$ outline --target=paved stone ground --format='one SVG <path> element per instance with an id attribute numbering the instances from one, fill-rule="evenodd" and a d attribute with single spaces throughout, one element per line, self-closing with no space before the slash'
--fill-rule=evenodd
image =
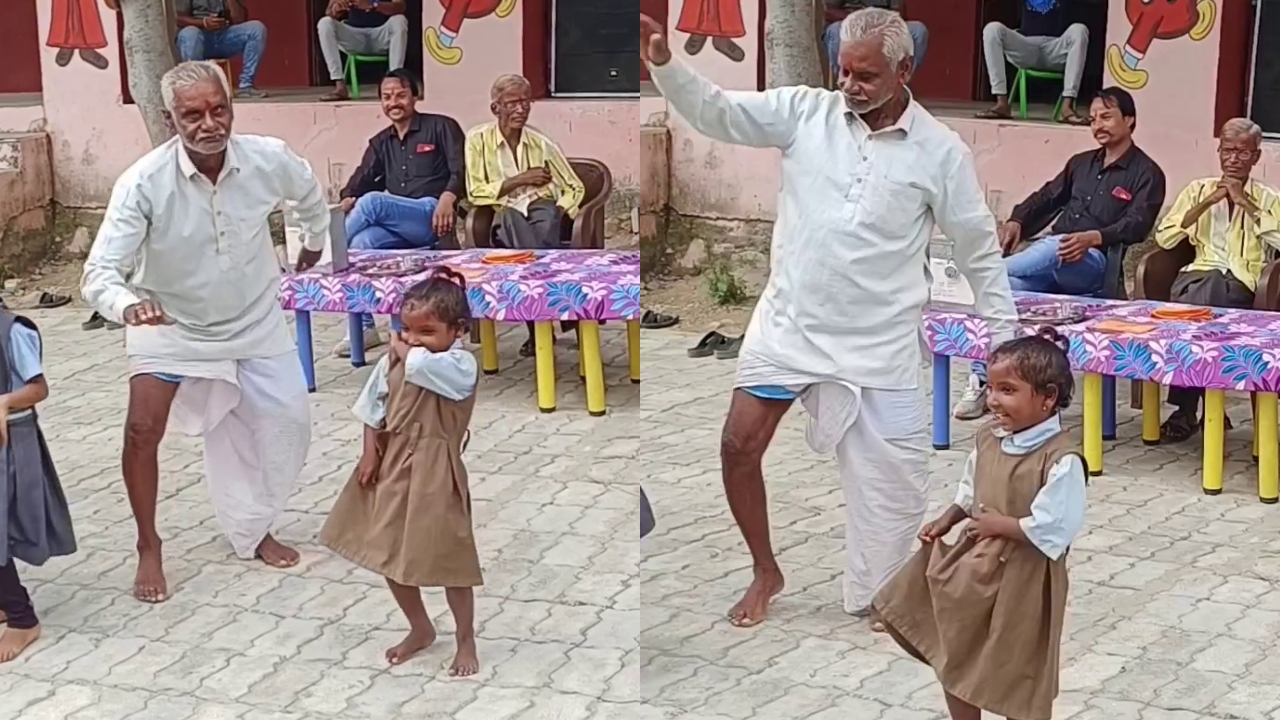
<path id="1" fill-rule="evenodd" d="M 469 680 L 448 679 L 454 632 L 441 592 L 429 592 L 428 602 L 442 634 L 436 646 L 403 666 L 390 669 L 381 655 L 407 628 L 382 580 L 328 553 L 316 543 L 319 528 L 357 459 L 360 428 L 348 410 L 368 370 L 354 370 L 344 361 L 325 359 L 318 368 L 321 390 L 313 396 L 314 439 L 309 460 L 277 536 L 303 551 L 301 567 L 282 572 L 234 559 L 213 518 L 203 485 L 199 441 L 171 435 L 162 447 L 161 518 L 172 597 L 166 605 L 148 606 L 131 599 L 133 529 L 118 466 L 127 378 L 120 333 L 80 331 L 82 314 L 68 310 L 35 314 L 45 333 L 45 359 L 52 392 L 41 418 L 69 497 L 81 547 L 77 555 L 23 571 L 45 625 L 45 636 L 21 660 L 0 669 L 0 720 L 170 720 L 238 718 L 248 720 L 435 718 L 461 720 L 610 720 L 639 714 L 638 596 L 636 525 L 638 388 L 628 381 L 624 333 L 615 326 L 603 329 L 612 414 L 600 419 L 588 417 L 572 354 L 562 352 L 559 412 L 539 415 L 534 401 L 531 360 L 514 365 L 522 327 L 502 341 L 504 373 L 483 380 L 468 452 L 477 536 L 486 581 L 476 600 L 482 674 Z M 336 317 L 317 322 L 317 347 L 328 348 L 340 337 Z"/>
<path id="2" fill-rule="evenodd" d="M 659 523 L 642 547 L 641 677 L 647 717 L 690 719 L 929 720 L 946 717 L 941 693 L 929 669 L 907 658 L 894 644 L 841 612 L 839 579 L 843 565 L 843 511 L 834 458 L 817 456 L 804 442 L 802 415 L 792 412 L 766 459 L 774 538 L 789 585 L 764 626 L 746 630 L 731 627 L 722 616 L 749 582 L 749 557 L 724 503 L 719 474 L 718 437 L 732 384 L 732 362 L 686 359 L 684 350 L 696 337 L 669 331 L 645 336 L 643 351 L 646 377 L 640 421 L 644 447 L 639 470 Z M 1280 507 L 1257 502 L 1247 400 L 1233 399 L 1228 410 L 1241 427 L 1229 435 L 1226 493 L 1208 498 L 1200 492 L 1197 448 L 1146 448 L 1140 442 L 1140 417 L 1128 408 L 1126 387 L 1118 443 L 1107 443 L 1106 474 L 1092 481 L 1087 529 L 1071 551 L 1071 596 L 1056 720 L 1280 720 L 1280 590 Z M 950 502 L 961 466 L 972 445 L 973 425 L 956 424 L 953 450 L 937 453 L 931 462 L 935 510 Z M 1077 409 L 1067 414 L 1068 426 L 1079 428 Z"/>

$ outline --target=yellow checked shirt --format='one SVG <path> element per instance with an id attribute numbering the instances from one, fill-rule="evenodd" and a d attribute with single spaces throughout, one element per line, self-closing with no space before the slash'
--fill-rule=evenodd
<path id="1" fill-rule="evenodd" d="M 523 214 L 532 199 L 552 199 L 570 219 L 576 217 L 585 194 L 584 185 L 554 142 L 530 127 L 525 127 L 517 148 L 509 148 L 496 123 L 492 122 L 473 128 L 467 133 L 465 151 L 468 198 L 473 205 L 480 206 L 486 205 L 517 209 Z M 536 188 L 524 188 L 507 196 L 498 197 L 499 190 L 506 178 L 535 167 L 546 167 L 553 179 L 550 184 Z"/>
<path id="2" fill-rule="evenodd" d="M 1217 189 L 1220 177 L 1195 180 L 1183 189 L 1156 229 L 1156 241 L 1161 248 L 1171 249 L 1187 238 L 1195 248 L 1195 259 L 1185 270 L 1217 270 L 1229 272 L 1254 291 L 1266 261 L 1266 244 L 1280 250 L 1280 192 L 1269 186 L 1251 179 L 1245 186 L 1245 192 L 1261 212 L 1256 220 L 1248 216 L 1238 207 L 1231 208 L 1226 200 L 1215 204 L 1189 229 L 1181 226 L 1186 213 Z"/>

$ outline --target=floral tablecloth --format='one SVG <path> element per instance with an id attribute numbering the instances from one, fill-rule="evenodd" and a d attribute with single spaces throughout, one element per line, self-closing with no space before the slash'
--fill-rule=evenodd
<path id="1" fill-rule="evenodd" d="M 636 320 L 641 316 L 639 254 L 635 252 L 604 250 L 562 250 L 539 252 L 535 262 L 519 265 L 492 265 L 481 262 L 488 250 L 455 251 L 352 251 L 349 260 L 353 267 L 359 263 L 409 255 L 425 258 L 434 265 L 447 265 L 475 278 L 468 281 L 468 295 L 473 317 L 499 321 L 526 322 L 561 320 Z M 387 315 L 398 312 L 403 292 L 431 272 L 429 267 L 416 274 L 400 277 L 367 277 L 351 269 L 334 275 L 329 268 L 321 266 L 305 273 L 286 276 L 282 281 L 281 304 L 287 310 L 335 313 L 367 313 Z"/>
<path id="2" fill-rule="evenodd" d="M 1146 301 L 1115 301 L 1015 293 L 1019 308 L 1056 303 L 1070 303 L 1085 309 L 1086 321 L 1056 328 L 1070 340 L 1070 359 L 1074 370 L 1197 388 L 1270 392 L 1280 392 L 1280 314 L 1247 310 L 1215 309 L 1213 321 L 1193 322 L 1152 320 L 1150 312 L 1161 307 L 1186 307 L 1181 305 Z M 984 361 L 990 336 L 986 321 L 974 315 L 930 308 L 925 315 L 925 332 L 930 349 L 936 354 Z M 1099 331 L 1095 325 L 1104 318 L 1155 324 L 1158 328 L 1142 335 Z M 1028 334 L 1036 332 L 1036 326 L 1023 325 Z"/>

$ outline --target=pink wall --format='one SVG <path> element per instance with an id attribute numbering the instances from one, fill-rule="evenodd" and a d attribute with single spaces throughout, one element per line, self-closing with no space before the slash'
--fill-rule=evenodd
<path id="1" fill-rule="evenodd" d="M 1219 35 L 1216 19 L 1206 33 L 1152 41 L 1137 69 L 1147 71 L 1146 85 L 1133 89 L 1139 113 L 1138 142 L 1161 164 L 1168 178 L 1170 203 L 1180 187 L 1193 178 L 1218 173 L 1213 129 Z M 672 204 L 679 212 L 707 217 L 772 220 L 778 188 L 776 153 L 724 145 L 704 139 L 674 115 L 669 123 L 672 134 Z M 971 146 L 993 210 L 1002 217 L 1031 190 L 1050 178 L 1071 154 L 1096 146 L 1087 129 L 1056 126 L 1045 123 L 987 122 L 959 116 L 943 119 Z M 753 89 L 756 85 L 755 49 L 758 41 L 754 14 L 755 0 L 742 0 L 747 37 L 738 41 L 747 51 L 747 60 L 738 64 L 711 50 L 710 44 L 695 56 L 687 56 L 683 46 L 689 36 L 675 27 L 684 2 L 697 3 L 708 0 L 671 0 L 673 49 L 709 77 L 729 89 Z M 1130 38 L 1132 25 L 1125 13 L 1125 0 L 1111 0 L 1107 43 L 1119 49 L 1130 43 L 1141 45 L 1141 38 Z M 1280 186 L 1280 144 L 1267 143 L 1256 175 Z M 657 107 L 651 102 L 644 107 L 652 113 Z M 1116 77 L 1108 75 L 1108 84 L 1119 83 Z M 1209 4 L 1232 0 L 1200 0 Z"/>
<path id="2" fill-rule="evenodd" d="M 63 204 L 78 207 L 104 205 L 116 177 L 150 147 L 136 107 L 122 105 L 114 13 L 103 9 L 101 15 L 108 46 L 100 51 L 111 66 L 102 71 L 76 57 L 63 67 L 55 62 L 55 49 L 42 47 L 41 67 L 45 83 L 43 101 L 57 174 L 56 199 Z M 358 161 L 368 137 L 386 125 L 377 103 L 344 103 L 256 102 L 237 105 L 236 128 L 242 132 L 280 136 L 311 163 L 323 184 L 341 183 Z M 427 54 L 424 71 L 427 100 L 421 108 L 454 116 L 465 128 L 490 119 L 487 94 L 490 83 L 498 74 L 521 71 L 522 19 L 518 11 L 507 17 L 467 20 L 458 40 L 465 53 L 459 65 L 442 66 Z M 637 183 L 638 118 L 634 101 L 541 100 L 534 109 L 533 124 L 557 141 L 569 155 L 599 158 L 610 166 L 618 186 L 635 187 Z M 42 44 L 51 19 L 51 0 L 38 0 Z M 17 114 L 17 109 L 0 108 L 0 131 L 30 116 Z M 442 10 L 439 3 L 427 2 L 423 25 L 438 25 Z"/>

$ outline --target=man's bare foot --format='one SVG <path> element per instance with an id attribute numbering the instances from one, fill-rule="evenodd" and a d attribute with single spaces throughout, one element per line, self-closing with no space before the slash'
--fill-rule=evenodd
<path id="1" fill-rule="evenodd" d="M 34 628 L 20 630 L 12 628 L 6 628 L 0 635 L 0 663 L 7 663 L 19 657 L 23 651 L 38 639 L 41 633 L 41 627 L 37 624 Z"/>
<path id="2" fill-rule="evenodd" d="M 756 570 L 754 579 L 741 600 L 728 611 L 730 623 L 738 627 L 751 627 L 759 624 L 765 620 L 768 612 L 768 606 L 786 585 L 780 569 L 775 568 L 771 570 Z"/>
<path id="3" fill-rule="evenodd" d="M 412 629 L 400 643 L 386 651 L 385 656 L 389 663 L 393 665 L 398 665 L 408 660 L 415 654 L 430 647 L 436 639 L 436 633 L 433 627 L 420 631 Z"/>
<path id="4" fill-rule="evenodd" d="M 459 638 L 456 654 L 448 674 L 453 677 L 467 677 L 478 673 L 480 668 L 478 658 L 477 650 L 474 637 Z"/>
<path id="5" fill-rule="evenodd" d="M 163 571 L 161 551 L 157 550 L 140 550 L 134 588 L 134 595 L 138 600 L 149 603 L 161 603 L 167 600 L 167 582 Z"/>
<path id="6" fill-rule="evenodd" d="M 258 558 L 268 565 L 275 568 L 289 568 L 297 565 L 300 559 L 299 553 L 295 550 L 280 543 L 268 534 L 259 545 L 256 552 Z"/>

